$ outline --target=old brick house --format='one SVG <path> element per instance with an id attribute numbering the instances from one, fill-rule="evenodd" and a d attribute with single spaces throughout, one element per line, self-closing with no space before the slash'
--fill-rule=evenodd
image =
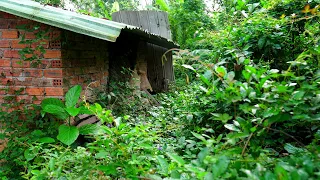
<path id="1" fill-rule="evenodd" d="M 3 103 L 6 99 L 14 96 L 18 100 L 24 100 L 28 103 L 40 103 L 44 97 L 63 97 L 68 88 L 74 85 L 79 84 L 85 86 L 91 82 L 100 81 L 102 85 L 107 85 L 112 79 L 117 80 L 122 66 L 133 68 L 137 58 L 147 61 L 148 53 L 144 45 L 146 43 L 150 43 L 156 46 L 163 48 L 163 52 L 157 52 L 158 57 L 154 60 L 152 56 L 149 61 L 159 60 L 165 50 L 177 46 L 167 39 L 157 35 L 149 33 L 139 28 L 129 25 L 83 15 L 48 6 L 44 6 L 32 1 L 26 0 L 2 0 L 0 3 L 0 104 Z M 171 70 L 169 79 L 172 80 L 173 75 Z M 172 69 L 172 60 L 169 65 Z M 158 74 L 164 74 L 160 70 Z"/>

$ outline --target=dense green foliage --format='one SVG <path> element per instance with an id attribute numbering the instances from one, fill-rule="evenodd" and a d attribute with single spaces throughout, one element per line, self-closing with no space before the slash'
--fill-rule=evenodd
<path id="1" fill-rule="evenodd" d="M 80 94 L 77 86 L 70 90 L 64 101 L 50 99 L 44 100 L 41 107 L 34 107 L 9 113 L 5 111 L 0 113 L 0 119 L 5 121 L 5 132 L 1 134 L 1 138 L 10 138 L 8 146 L 0 155 L 0 159 L 6 160 L 0 168 L 0 176 L 5 178 L 46 179 L 204 179 L 263 179 L 267 180 L 312 179 L 320 179 L 320 51 L 319 0 L 314 0 L 307 4 L 298 0 L 279 0 L 223 1 L 224 9 L 220 12 L 215 12 L 210 19 L 204 11 L 202 1 L 196 4 L 187 0 L 167 4 L 163 1 L 157 1 L 157 7 L 169 11 L 175 39 L 190 50 L 182 50 L 175 53 L 176 84 L 171 86 L 170 92 L 156 95 L 156 99 L 160 102 L 161 106 L 151 106 L 143 95 L 138 97 L 124 84 L 118 89 L 100 94 L 99 104 L 89 104 L 83 99 L 78 103 Z M 94 114 L 103 122 L 101 126 L 89 127 L 84 131 L 88 140 L 84 146 L 78 146 L 72 133 L 79 134 L 81 130 L 75 129 L 70 132 L 71 126 L 61 125 L 70 129 L 60 131 L 61 124 L 54 119 L 65 120 L 80 113 L 81 110 Z M 14 103 L 3 104 L 9 109 Z M 28 120 L 20 120 L 24 116 Z"/>

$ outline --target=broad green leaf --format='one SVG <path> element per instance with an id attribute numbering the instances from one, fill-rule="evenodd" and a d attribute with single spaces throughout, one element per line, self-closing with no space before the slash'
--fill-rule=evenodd
<path id="1" fill-rule="evenodd" d="M 49 113 L 55 116 L 60 119 L 64 120 L 68 118 L 69 116 L 67 112 L 61 107 L 56 105 L 52 105 L 51 104 L 44 106 L 44 107 L 43 111 L 47 113 Z"/>
<path id="2" fill-rule="evenodd" d="M 247 72 L 248 71 L 244 70 L 243 69 L 242 74 L 247 81 L 248 81 L 251 76 L 251 73 Z"/>
<path id="3" fill-rule="evenodd" d="M 94 115 L 94 112 L 93 112 L 86 107 L 84 106 L 80 106 L 79 108 L 80 110 L 78 114 L 83 114 Z"/>
<path id="4" fill-rule="evenodd" d="M 227 73 L 227 71 L 225 67 L 221 66 L 217 67 L 216 67 L 215 71 L 220 75 L 218 76 L 224 77 Z"/>
<path id="5" fill-rule="evenodd" d="M 251 66 L 245 66 L 245 69 L 249 72 L 255 74 L 256 74 L 256 70 L 257 71 L 255 67 Z"/>
<path id="6" fill-rule="evenodd" d="M 48 137 L 42 137 L 44 138 L 40 138 L 38 141 L 41 143 L 53 143 L 56 141 L 52 138 Z"/>
<path id="7" fill-rule="evenodd" d="M 191 121 L 193 119 L 193 115 L 192 114 L 188 114 L 186 117 L 188 121 Z"/>
<path id="8" fill-rule="evenodd" d="M 188 69 L 195 71 L 195 70 L 192 66 L 184 64 L 182 66 Z"/>
<path id="9" fill-rule="evenodd" d="M 280 113 L 276 115 L 270 117 L 266 122 L 270 124 L 277 122 L 282 122 L 290 120 L 292 117 L 290 114 L 286 113 Z"/>
<path id="10" fill-rule="evenodd" d="M 121 117 L 117 117 L 119 118 L 114 119 L 114 124 L 115 122 L 116 127 L 119 127 L 121 123 L 122 118 Z"/>
<path id="11" fill-rule="evenodd" d="M 254 127 L 250 128 L 251 133 L 252 132 L 254 132 L 258 129 L 255 127 Z"/>
<path id="12" fill-rule="evenodd" d="M 218 160 L 212 167 L 212 172 L 213 176 L 215 179 L 222 175 L 227 169 L 230 162 L 231 161 L 227 158 L 229 157 L 224 156 L 220 156 Z"/>
<path id="13" fill-rule="evenodd" d="M 273 172 L 267 171 L 264 176 L 264 179 L 267 180 L 276 180 L 276 176 L 272 173 Z"/>
<path id="14" fill-rule="evenodd" d="M 68 114 L 73 117 L 74 117 L 78 115 L 80 111 L 80 108 L 70 107 L 64 109 L 68 112 Z"/>
<path id="15" fill-rule="evenodd" d="M 39 130 L 35 130 L 31 132 L 31 135 L 34 136 L 39 137 L 39 138 L 45 135 L 45 133 L 43 131 Z"/>
<path id="16" fill-rule="evenodd" d="M 207 70 L 203 75 L 207 80 L 211 80 L 213 74 L 211 70 Z"/>
<path id="17" fill-rule="evenodd" d="M 213 180 L 214 178 L 212 174 L 213 173 L 208 172 L 207 173 L 204 177 L 204 180 Z"/>
<path id="18" fill-rule="evenodd" d="M 204 148 L 200 151 L 198 155 L 198 159 L 200 163 L 203 163 L 204 160 L 209 153 L 209 149 L 206 147 Z"/>
<path id="19" fill-rule="evenodd" d="M 160 8 L 160 10 L 168 12 L 169 10 L 169 6 L 165 0 L 157 0 L 155 1 L 156 3 Z"/>
<path id="20" fill-rule="evenodd" d="M 208 86 L 212 85 L 211 84 L 209 80 L 204 76 L 200 74 L 199 75 L 201 80 Z"/>
<path id="21" fill-rule="evenodd" d="M 249 134 L 245 132 L 233 132 L 228 134 L 227 133 L 227 138 L 230 139 L 236 139 L 241 138 L 241 139 L 245 138 L 249 136 Z"/>
<path id="22" fill-rule="evenodd" d="M 85 135 L 92 134 L 93 134 L 97 132 L 99 127 L 97 126 L 99 125 L 93 124 L 88 124 L 81 126 L 79 129 L 79 134 Z"/>
<path id="23" fill-rule="evenodd" d="M 61 100 L 54 98 L 48 98 L 44 99 L 41 103 L 41 107 L 44 109 L 45 106 L 48 105 L 55 105 L 63 108 L 64 106 L 63 102 Z"/>
<path id="24" fill-rule="evenodd" d="M 107 175 L 116 175 L 118 173 L 117 168 L 118 166 L 114 164 L 111 163 L 107 165 L 102 165 L 97 167 L 98 170 L 102 171 Z"/>
<path id="25" fill-rule="evenodd" d="M 232 116 L 229 116 L 231 115 L 224 113 L 225 114 L 213 113 L 211 114 L 215 117 L 211 118 L 214 120 L 219 120 L 223 122 L 224 123 L 228 122 L 227 121 L 232 119 Z"/>
<path id="26" fill-rule="evenodd" d="M 179 171 L 175 170 L 174 169 L 171 173 L 171 176 L 170 174 L 171 179 L 180 179 L 181 177 L 181 175 Z"/>
<path id="27" fill-rule="evenodd" d="M 195 137 L 203 141 L 203 142 L 207 142 L 205 138 L 201 135 L 197 133 L 191 132 Z"/>
<path id="28" fill-rule="evenodd" d="M 107 158 L 110 154 L 110 153 L 103 150 L 101 151 L 95 155 L 95 158 L 99 159 L 103 159 Z"/>
<path id="29" fill-rule="evenodd" d="M 24 152 L 24 157 L 25 157 L 27 161 L 29 161 L 35 158 L 38 153 L 38 150 L 33 148 L 28 148 L 30 149 L 26 149 Z"/>
<path id="30" fill-rule="evenodd" d="M 224 124 L 225 128 L 230 129 L 228 130 L 240 132 L 240 129 L 233 124 L 225 124 L 225 126 Z"/>
<path id="31" fill-rule="evenodd" d="M 41 172 L 38 170 L 31 170 L 31 174 L 36 175 L 40 175 Z"/>
<path id="32" fill-rule="evenodd" d="M 163 173 L 166 175 L 168 174 L 168 169 L 169 165 L 165 158 L 161 157 L 163 156 L 158 155 L 157 158 L 158 161 L 160 165 L 161 171 Z"/>
<path id="33" fill-rule="evenodd" d="M 42 118 L 45 116 L 46 112 L 42 110 L 40 112 Z"/>
<path id="34" fill-rule="evenodd" d="M 54 160 L 53 158 L 49 160 L 48 166 L 50 171 L 53 171 L 55 166 L 55 158 Z"/>
<path id="35" fill-rule="evenodd" d="M 279 178 L 285 180 L 288 179 L 289 179 L 288 173 L 287 172 L 282 166 L 280 163 L 278 163 L 275 168 L 275 173 L 277 177 L 281 177 Z"/>
<path id="36" fill-rule="evenodd" d="M 264 46 L 266 41 L 266 37 L 264 36 L 262 37 L 258 40 L 258 48 L 261 50 Z"/>
<path id="37" fill-rule="evenodd" d="M 248 14 L 243 10 L 242 9 L 241 14 L 246 18 L 248 18 Z"/>
<path id="38" fill-rule="evenodd" d="M 284 147 L 284 148 L 288 153 L 293 154 L 305 152 L 305 150 L 301 148 L 298 148 L 294 146 L 289 143 L 286 143 Z"/>
<path id="39" fill-rule="evenodd" d="M 66 102 L 65 103 L 66 107 L 74 107 L 77 103 L 80 97 L 81 91 L 82 89 L 80 85 L 77 85 L 73 87 L 66 93 L 65 100 Z"/>
<path id="40" fill-rule="evenodd" d="M 75 141 L 78 137 L 79 136 L 79 132 L 78 128 L 74 126 L 60 125 L 59 129 L 59 133 L 57 137 L 57 139 L 61 141 L 63 143 L 67 145 L 70 145 L 75 142 Z"/>
<path id="41" fill-rule="evenodd" d="M 180 165 L 181 166 L 183 166 L 185 163 L 185 161 L 179 156 L 175 154 L 167 152 L 166 154 L 174 161 Z"/>
<path id="42" fill-rule="evenodd" d="M 112 6 L 111 13 L 115 12 L 120 11 L 120 7 L 119 2 L 115 1 Z"/>
<path id="43" fill-rule="evenodd" d="M 163 178 L 161 176 L 153 174 L 149 174 L 145 176 L 147 177 L 145 179 L 159 180 L 163 180 Z"/>
<path id="44" fill-rule="evenodd" d="M 227 80 L 230 82 L 234 80 L 235 74 L 232 70 L 231 72 L 229 72 L 227 76 Z"/>
<path id="45" fill-rule="evenodd" d="M 301 100 L 303 97 L 305 93 L 304 91 L 297 91 L 293 92 L 293 99 L 297 100 Z"/>

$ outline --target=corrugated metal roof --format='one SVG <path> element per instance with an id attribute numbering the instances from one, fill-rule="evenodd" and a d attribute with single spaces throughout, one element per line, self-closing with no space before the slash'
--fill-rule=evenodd
<path id="1" fill-rule="evenodd" d="M 78 33 L 101 39 L 106 40 L 111 42 L 115 42 L 120 35 L 122 30 L 125 30 L 138 35 L 144 39 L 148 42 L 169 48 L 178 47 L 172 41 L 154 34 L 148 32 L 135 26 L 129 25 L 108 20 L 102 19 L 80 14 L 73 12 L 50 6 L 41 4 L 33 1 L 27 0 L 0 0 L 0 11 L 1 11 L 21 17 L 39 22 Z"/>

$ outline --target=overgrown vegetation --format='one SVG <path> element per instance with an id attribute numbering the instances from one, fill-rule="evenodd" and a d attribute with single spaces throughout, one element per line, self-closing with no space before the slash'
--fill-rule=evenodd
<path id="1" fill-rule="evenodd" d="M 102 94 L 98 104 L 89 104 L 82 98 L 80 105 L 76 105 L 79 95 L 71 96 L 65 103 L 55 100 L 45 100 L 41 107 L 34 106 L 28 109 L 10 112 L 6 111 L 1 112 L 0 117 L 5 123 L 5 131 L 0 138 L 10 138 L 7 148 L 0 155 L 4 161 L 0 169 L 0 175 L 5 179 L 19 178 L 34 179 L 206 179 L 284 179 L 320 179 L 320 69 L 320 51 L 319 0 L 311 0 L 308 4 L 299 0 L 273 1 L 257 0 L 247 1 L 243 0 L 233 1 L 223 1 L 223 11 L 214 13 L 211 18 L 200 8 L 193 14 L 187 12 L 179 13 L 183 9 L 192 11 L 196 6 L 188 6 L 191 1 L 180 1 L 186 6 L 176 6 L 174 2 L 168 7 L 163 5 L 169 12 L 170 16 L 178 19 L 171 21 L 173 27 L 177 27 L 174 32 L 182 35 L 176 36 L 181 45 L 189 49 L 176 52 L 175 57 L 176 83 L 171 88 L 171 92 L 155 95 L 161 106 L 152 107 L 126 89 L 114 89 L 113 93 Z M 70 145 L 65 141 L 68 136 L 64 135 L 64 140 L 58 137 L 60 124 L 54 119 L 64 114 L 63 120 L 78 114 L 83 107 L 107 123 L 87 129 L 86 134 L 89 141 L 83 146 Z M 188 22 L 214 22 L 214 28 L 195 23 L 194 27 L 182 23 L 183 18 Z M 51 112 L 53 108 L 47 108 L 49 101 L 60 107 L 63 113 Z M 40 110 L 48 112 L 46 116 L 41 116 Z M 23 115 L 28 120 L 21 120 Z"/>

